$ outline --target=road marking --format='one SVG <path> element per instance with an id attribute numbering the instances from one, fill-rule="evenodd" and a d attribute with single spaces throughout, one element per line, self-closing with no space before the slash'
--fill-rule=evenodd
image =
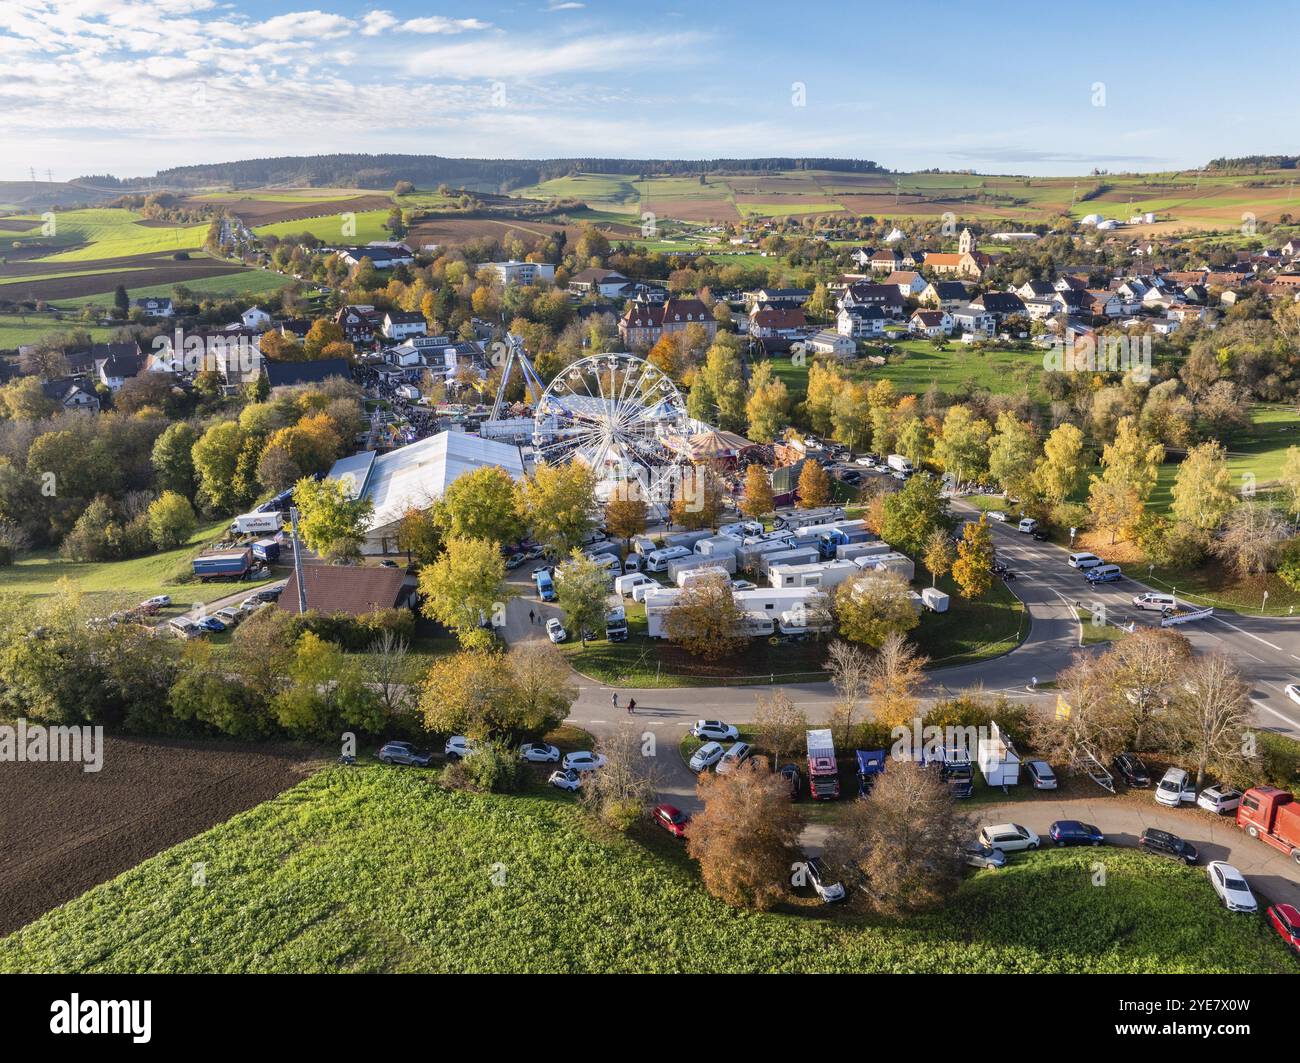
<path id="1" fill-rule="evenodd" d="M 1250 698 L 1251 703 L 1260 709 L 1282 720 L 1292 728 L 1300 727 L 1295 721 L 1254 698 Z"/>
<path id="2" fill-rule="evenodd" d="M 1254 634 L 1244 630 L 1224 620 L 1220 617 L 1216 615 L 1211 615 L 1211 619 L 1223 624 L 1231 629 L 1249 637 L 1271 648 L 1280 653 L 1287 653 L 1282 648 Z"/>

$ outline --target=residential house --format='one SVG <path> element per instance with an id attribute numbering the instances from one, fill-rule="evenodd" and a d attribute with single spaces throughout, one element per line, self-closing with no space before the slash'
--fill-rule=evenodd
<path id="1" fill-rule="evenodd" d="M 1170 320 L 1176 321 L 1180 325 L 1208 322 L 1210 313 L 1207 307 L 1203 306 L 1184 303 L 1176 303 L 1168 308 L 1166 316 Z"/>
<path id="2" fill-rule="evenodd" d="M 882 283 L 889 285 L 896 285 L 904 299 L 911 298 L 917 298 L 925 290 L 927 283 L 920 273 L 913 270 L 898 270 L 886 277 Z"/>
<path id="3" fill-rule="evenodd" d="M 746 309 L 751 310 L 755 307 L 767 306 L 777 308 L 801 308 L 812 295 L 812 290 L 799 288 L 763 288 L 743 293 Z"/>
<path id="4" fill-rule="evenodd" d="M 330 358 L 307 361 L 284 362 L 262 359 L 261 364 L 273 392 L 278 389 L 322 382 L 333 377 L 347 379 L 351 378 L 348 362 L 343 358 Z"/>
<path id="5" fill-rule="evenodd" d="M 364 259 L 368 259 L 376 270 L 387 270 L 402 265 L 412 265 L 415 260 L 412 252 L 405 244 L 389 242 L 375 242 L 362 247 L 348 247 L 335 249 L 339 258 L 350 266 L 354 267 L 359 266 Z"/>
<path id="6" fill-rule="evenodd" d="M 614 270 L 591 267 L 578 272 L 569 281 L 567 290 L 574 295 L 585 296 L 593 293 L 601 297 L 612 297 L 618 295 L 630 282 L 629 278 Z"/>
<path id="7" fill-rule="evenodd" d="M 169 318 L 174 316 L 174 308 L 172 298 L 144 298 L 134 300 L 131 305 L 133 309 L 139 309 L 146 317 L 161 318 Z"/>
<path id="8" fill-rule="evenodd" d="M 422 336 L 427 334 L 427 323 L 422 313 L 389 311 L 384 316 L 382 330 L 384 336 L 393 340 L 400 341 L 415 336 Z"/>
<path id="9" fill-rule="evenodd" d="M 327 616 L 341 614 L 360 618 L 376 611 L 411 607 L 415 590 L 414 582 L 408 583 L 405 568 L 373 565 L 352 565 L 348 566 L 313 564 L 302 567 L 307 610 Z M 296 572 L 291 571 L 288 582 L 276 603 L 280 610 L 297 615 L 301 605 Z"/>
<path id="10" fill-rule="evenodd" d="M 1103 289 L 1088 289 L 1083 294 L 1082 310 L 1096 317 L 1117 318 L 1123 315 L 1123 302 L 1114 292 Z"/>
<path id="11" fill-rule="evenodd" d="M 334 321 L 342 331 L 346 341 L 356 344 L 370 344 L 382 328 L 382 317 L 373 305 L 358 304 L 340 307 L 335 316 Z"/>
<path id="12" fill-rule="evenodd" d="M 994 315 L 997 322 L 1001 322 L 1010 316 L 1023 314 L 1025 310 L 1025 305 L 1022 299 L 1016 294 L 1012 292 L 1000 292 L 994 291 L 981 293 L 971 300 L 971 305 L 981 308 Z"/>
<path id="13" fill-rule="evenodd" d="M 929 310 L 919 309 L 912 314 L 908 324 L 909 332 L 914 335 L 922 335 L 928 338 L 934 338 L 951 335 L 954 323 L 952 317 L 946 310 Z"/>
<path id="14" fill-rule="evenodd" d="M 118 391 L 127 380 L 136 377 L 144 367 L 146 359 L 137 342 L 108 344 L 109 350 L 105 357 L 96 359 L 94 374 L 96 379 L 114 392 Z"/>
<path id="15" fill-rule="evenodd" d="M 880 336 L 884 332 L 886 321 L 885 313 L 879 306 L 870 304 L 843 308 L 839 310 L 836 320 L 836 329 L 839 334 L 855 339 L 867 339 Z"/>
<path id="16" fill-rule="evenodd" d="M 997 322 L 996 315 L 980 307 L 968 304 L 951 311 L 951 317 L 954 326 L 963 332 L 970 333 L 980 336 L 992 336 L 995 330 Z"/>
<path id="17" fill-rule="evenodd" d="M 795 308 L 778 308 L 768 307 L 755 309 L 749 316 L 749 336 L 757 338 L 791 338 L 802 334 L 807 328 L 806 316 L 802 310 Z"/>
<path id="18" fill-rule="evenodd" d="M 242 327 L 264 331 L 270 327 L 272 318 L 267 311 L 255 306 L 244 311 L 241 316 Z"/>
<path id="19" fill-rule="evenodd" d="M 886 272 L 891 273 L 903 268 L 903 256 L 897 249 L 890 247 L 877 250 L 870 256 L 869 267 L 874 273 Z"/>
<path id="20" fill-rule="evenodd" d="M 965 304 L 969 298 L 967 286 L 959 281 L 931 281 L 918 298 L 918 302 L 923 306 L 934 309 L 942 309 L 950 311 Z"/>
<path id="21" fill-rule="evenodd" d="M 95 392 L 72 378 L 63 378 L 42 383 L 42 391 L 45 397 L 57 403 L 66 411 L 75 411 L 98 412 L 100 408 L 100 401 Z"/>
<path id="22" fill-rule="evenodd" d="M 871 265 L 872 257 L 876 251 L 872 248 L 866 247 L 860 247 L 851 252 L 850 256 L 854 263 L 861 268 L 867 268 Z"/>
<path id="23" fill-rule="evenodd" d="M 1055 289 L 1050 281 L 1042 280 L 1030 280 L 1016 288 L 1011 289 L 1024 301 L 1035 299 L 1049 299 Z"/>
<path id="24" fill-rule="evenodd" d="M 864 306 L 873 305 L 879 307 L 886 316 L 893 318 L 902 318 L 904 311 L 904 299 L 897 286 L 885 283 L 855 283 L 847 287 L 837 299 L 837 308 L 842 309 L 850 309 L 856 306 Z"/>

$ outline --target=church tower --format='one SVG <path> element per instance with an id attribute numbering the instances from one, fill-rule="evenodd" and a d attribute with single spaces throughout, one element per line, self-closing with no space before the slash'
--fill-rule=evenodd
<path id="1" fill-rule="evenodd" d="M 959 253 L 964 254 L 973 253 L 978 249 L 976 239 L 968 228 L 964 228 L 961 233 L 959 239 Z"/>

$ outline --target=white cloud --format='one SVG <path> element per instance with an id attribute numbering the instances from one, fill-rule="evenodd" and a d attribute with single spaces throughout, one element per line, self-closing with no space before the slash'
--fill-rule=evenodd
<path id="1" fill-rule="evenodd" d="M 638 65 L 663 64 L 682 58 L 685 50 L 700 39 L 694 33 L 667 35 L 600 35 L 552 43 L 540 40 L 487 40 L 439 46 L 422 50 L 408 60 L 408 67 L 413 73 L 460 78 L 504 78 L 521 79 L 553 76 L 561 74 L 622 70 Z"/>
<path id="2" fill-rule="evenodd" d="M 376 36 L 398 24 L 399 20 L 390 12 L 383 10 L 376 10 L 367 13 L 363 18 L 361 33 L 365 36 Z"/>
<path id="3" fill-rule="evenodd" d="M 351 31 L 355 24 L 351 20 L 339 15 L 314 10 L 280 15 L 250 27 L 250 32 L 254 37 L 261 36 L 276 40 L 290 40 L 303 37 L 326 38 L 342 36 Z"/>
<path id="4" fill-rule="evenodd" d="M 440 16 L 430 16 L 406 21 L 400 26 L 403 31 L 422 34 L 457 34 L 468 31 L 490 29 L 490 24 L 474 18 L 460 19 L 451 19 Z"/>

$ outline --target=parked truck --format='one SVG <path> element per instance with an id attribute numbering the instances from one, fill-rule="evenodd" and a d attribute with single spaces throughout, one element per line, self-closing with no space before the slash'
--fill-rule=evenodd
<path id="1" fill-rule="evenodd" d="M 238 534 L 263 533 L 279 531 L 282 525 L 282 519 L 279 512 L 273 511 L 253 512 L 240 515 L 235 518 L 231 526 L 233 531 Z"/>
<path id="2" fill-rule="evenodd" d="M 625 610 L 620 598 L 615 596 L 610 599 L 607 609 L 605 622 L 607 641 L 616 642 L 626 641 L 628 637 L 628 627 Z"/>
<path id="3" fill-rule="evenodd" d="M 269 564 L 276 562 L 279 558 L 281 550 L 281 544 L 274 538 L 260 539 L 252 544 L 252 549 L 254 557 Z"/>
<path id="4" fill-rule="evenodd" d="M 837 800 L 840 795 L 839 773 L 834 748 L 832 733 L 830 729 L 809 729 L 806 736 L 807 746 L 807 761 L 810 796 L 815 800 Z"/>
<path id="5" fill-rule="evenodd" d="M 215 580 L 236 580 L 243 579 L 253 566 L 253 554 L 250 548 L 242 548 L 233 550 L 215 551 L 201 554 L 192 561 L 193 573 L 204 582 Z"/>
<path id="6" fill-rule="evenodd" d="M 911 461 L 905 456 L 897 454 L 889 454 L 886 459 L 886 464 L 891 470 L 910 476 L 914 471 Z"/>
<path id="7" fill-rule="evenodd" d="M 1260 839 L 1291 858 L 1300 865 L 1300 805 L 1289 791 L 1271 787 L 1253 787 L 1244 792 L 1237 810 L 1237 824 L 1252 837 Z"/>

